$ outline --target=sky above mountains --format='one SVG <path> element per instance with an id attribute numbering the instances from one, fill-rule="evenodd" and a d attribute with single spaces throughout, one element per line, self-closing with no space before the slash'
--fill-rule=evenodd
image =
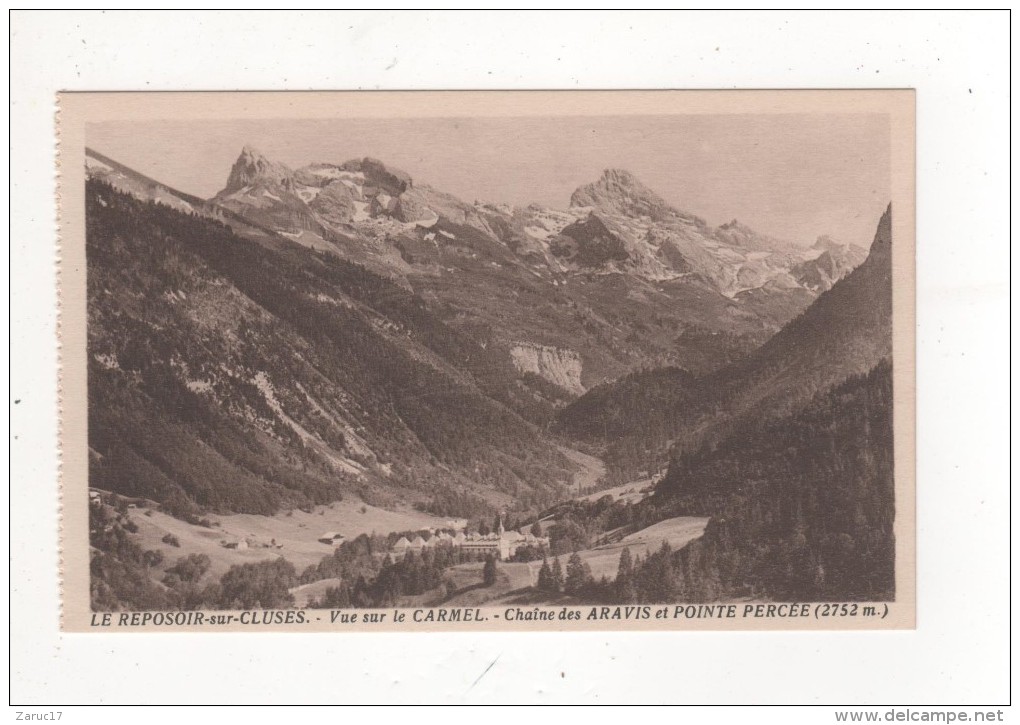
<path id="1" fill-rule="evenodd" d="M 754 229 L 806 246 L 822 234 L 869 248 L 876 221 L 890 200 L 889 124 L 886 115 L 805 115 L 762 115 L 365 119 L 102 122 L 88 125 L 85 142 L 97 151 L 184 192 L 210 198 L 224 186 L 231 167 L 245 143 L 253 145 L 271 159 L 296 168 L 312 162 L 334 162 L 370 156 L 409 172 L 416 184 L 427 184 L 469 201 L 479 200 L 523 205 L 533 202 L 565 209 L 575 188 L 596 179 L 605 168 L 626 168 L 673 205 L 717 225 L 735 218 Z"/>

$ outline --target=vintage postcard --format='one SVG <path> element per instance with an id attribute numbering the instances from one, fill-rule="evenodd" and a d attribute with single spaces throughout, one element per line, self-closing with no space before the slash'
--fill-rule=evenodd
<path id="1" fill-rule="evenodd" d="M 915 627 L 914 384 L 914 93 L 906 90 L 812 91 L 157 93 L 64 93 L 59 97 L 63 628 L 73 632 L 832 629 Z"/>

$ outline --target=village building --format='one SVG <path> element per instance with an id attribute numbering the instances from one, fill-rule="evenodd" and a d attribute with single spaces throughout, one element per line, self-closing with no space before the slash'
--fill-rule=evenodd
<path id="1" fill-rule="evenodd" d="M 549 541 L 547 537 L 537 537 L 526 531 L 506 531 L 500 519 L 497 531 L 484 535 L 476 533 L 466 534 L 461 530 L 452 536 L 445 532 L 432 536 L 427 541 L 420 536 L 409 542 L 406 537 L 401 537 L 391 548 L 392 554 L 403 555 L 409 548 L 419 552 L 423 549 L 443 544 L 447 544 L 462 551 L 474 553 L 480 556 L 492 555 L 499 559 L 504 560 L 511 558 L 519 548 L 526 546 L 548 546 Z"/>

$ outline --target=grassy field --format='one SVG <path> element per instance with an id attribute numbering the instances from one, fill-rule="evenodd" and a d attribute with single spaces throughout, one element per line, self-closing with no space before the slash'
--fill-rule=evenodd
<path id="1" fill-rule="evenodd" d="M 586 495 L 578 498 L 581 501 L 594 502 L 607 495 L 613 496 L 614 501 L 621 501 L 635 503 L 650 495 L 653 482 L 653 478 L 647 478 L 629 482 L 625 484 Z"/>
<path id="2" fill-rule="evenodd" d="M 139 529 L 134 538 L 143 548 L 162 552 L 164 560 L 155 573 L 158 580 L 161 572 L 189 554 L 206 554 L 212 563 L 203 581 L 216 581 L 233 565 L 285 557 L 299 572 L 330 554 L 335 546 L 317 541 L 326 532 L 342 534 L 348 540 L 364 533 L 385 533 L 432 528 L 454 528 L 464 526 L 465 520 L 435 517 L 407 507 L 385 509 L 350 500 L 317 507 L 310 512 L 295 510 L 269 517 L 247 514 L 212 516 L 213 527 L 196 526 L 167 515 L 140 500 L 129 512 Z M 454 587 L 454 593 L 444 601 L 444 606 L 475 606 L 548 600 L 544 593 L 530 591 L 536 584 L 541 561 L 526 563 L 499 563 L 496 583 L 488 587 L 483 586 L 481 561 L 448 568 L 443 579 Z M 578 553 L 596 578 L 615 578 L 621 551 L 628 546 L 632 556 L 645 556 L 667 542 L 675 550 L 703 534 L 708 518 L 680 517 L 663 521 L 615 542 Z M 652 484 L 649 478 L 584 496 L 582 500 L 593 501 L 610 494 L 615 500 L 636 501 L 647 495 L 643 490 Z M 570 456 L 584 468 L 575 481 L 583 487 L 592 486 L 605 472 L 596 459 L 572 450 Z M 294 588 L 295 604 L 300 608 L 340 582 L 334 578 Z M 162 541 L 168 533 L 177 539 L 179 547 Z M 429 595 L 430 600 L 443 596 L 442 590 Z M 226 548 L 226 544 L 244 543 L 239 548 Z M 564 568 L 569 556 L 559 557 Z"/>
<path id="3" fill-rule="evenodd" d="M 295 606 L 302 608 L 307 606 L 310 600 L 315 599 L 320 599 L 326 593 L 327 589 L 339 586 L 342 580 L 332 578 L 317 581 L 290 589 L 290 593 L 294 596 L 295 602 Z"/>
<path id="4" fill-rule="evenodd" d="M 632 557 L 640 554 L 643 557 L 661 547 L 663 541 L 667 542 L 674 551 L 702 535 L 709 519 L 705 517 L 678 517 L 659 522 L 651 526 L 624 537 L 621 541 L 580 552 L 580 556 L 589 566 L 595 579 L 605 576 L 609 579 L 615 578 L 618 569 L 620 554 L 624 548 L 629 548 Z"/>
<path id="5" fill-rule="evenodd" d="M 503 598 L 513 592 L 533 586 L 536 581 L 541 562 L 521 563 L 510 563 L 498 562 L 497 567 L 497 578 L 495 583 L 488 587 L 483 586 L 482 561 L 453 566 L 445 572 L 444 579 L 453 583 L 458 589 L 453 596 L 444 601 L 443 606 L 455 607 L 472 606 L 480 606 L 491 601 Z"/>
<path id="6" fill-rule="evenodd" d="M 472 563 L 455 566 L 446 571 L 445 578 L 457 587 L 457 591 L 443 606 L 493 606 L 524 603 L 531 604 L 548 603 L 549 595 L 539 592 L 521 592 L 536 585 L 541 561 L 525 563 L 499 563 L 497 567 L 497 582 L 490 587 L 482 586 L 482 563 Z M 678 517 L 660 522 L 626 537 L 619 542 L 579 552 L 579 556 L 591 569 L 595 580 L 605 576 L 609 581 L 616 577 L 621 551 L 628 547 L 632 556 L 644 556 L 659 549 L 664 541 L 676 550 L 702 535 L 709 518 L 697 517 Z M 565 569 L 569 554 L 560 557 L 561 566 Z"/>
<path id="7" fill-rule="evenodd" d="M 172 566 L 178 558 L 191 554 L 206 554 L 212 562 L 207 578 L 216 580 L 233 565 L 282 557 L 293 563 L 298 573 L 311 564 L 316 564 L 335 547 L 318 542 L 318 537 L 327 532 L 337 532 L 350 539 L 364 533 L 387 534 L 391 532 L 464 524 L 464 520 L 440 518 L 417 511 L 409 507 L 390 510 L 374 507 L 355 500 L 347 500 L 315 508 L 310 514 L 296 509 L 269 517 L 247 514 L 209 517 L 217 525 L 207 528 L 190 524 L 152 509 L 132 508 L 131 517 L 138 525 L 137 541 L 143 548 L 161 551 L 164 557 L 162 568 Z M 227 549 L 223 543 L 243 541 L 247 543 L 247 549 Z M 175 547 L 161 540 L 168 533 L 176 537 L 181 546 Z"/>

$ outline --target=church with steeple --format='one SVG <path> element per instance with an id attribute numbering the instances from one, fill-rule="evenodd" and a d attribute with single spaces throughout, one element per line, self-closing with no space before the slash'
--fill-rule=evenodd
<path id="1" fill-rule="evenodd" d="M 419 536 L 412 542 L 403 537 L 391 547 L 394 554 L 406 553 L 408 549 L 419 550 L 445 544 L 464 551 L 477 553 L 481 556 L 492 555 L 501 560 L 506 560 L 512 557 L 519 548 L 526 546 L 549 546 L 549 537 L 533 535 L 526 527 L 518 531 L 505 529 L 501 514 L 496 530 L 488 534 L 470 533 L 459 532 L 455 537 L 444 533 L 433 536 L 426 540 Z"/>

